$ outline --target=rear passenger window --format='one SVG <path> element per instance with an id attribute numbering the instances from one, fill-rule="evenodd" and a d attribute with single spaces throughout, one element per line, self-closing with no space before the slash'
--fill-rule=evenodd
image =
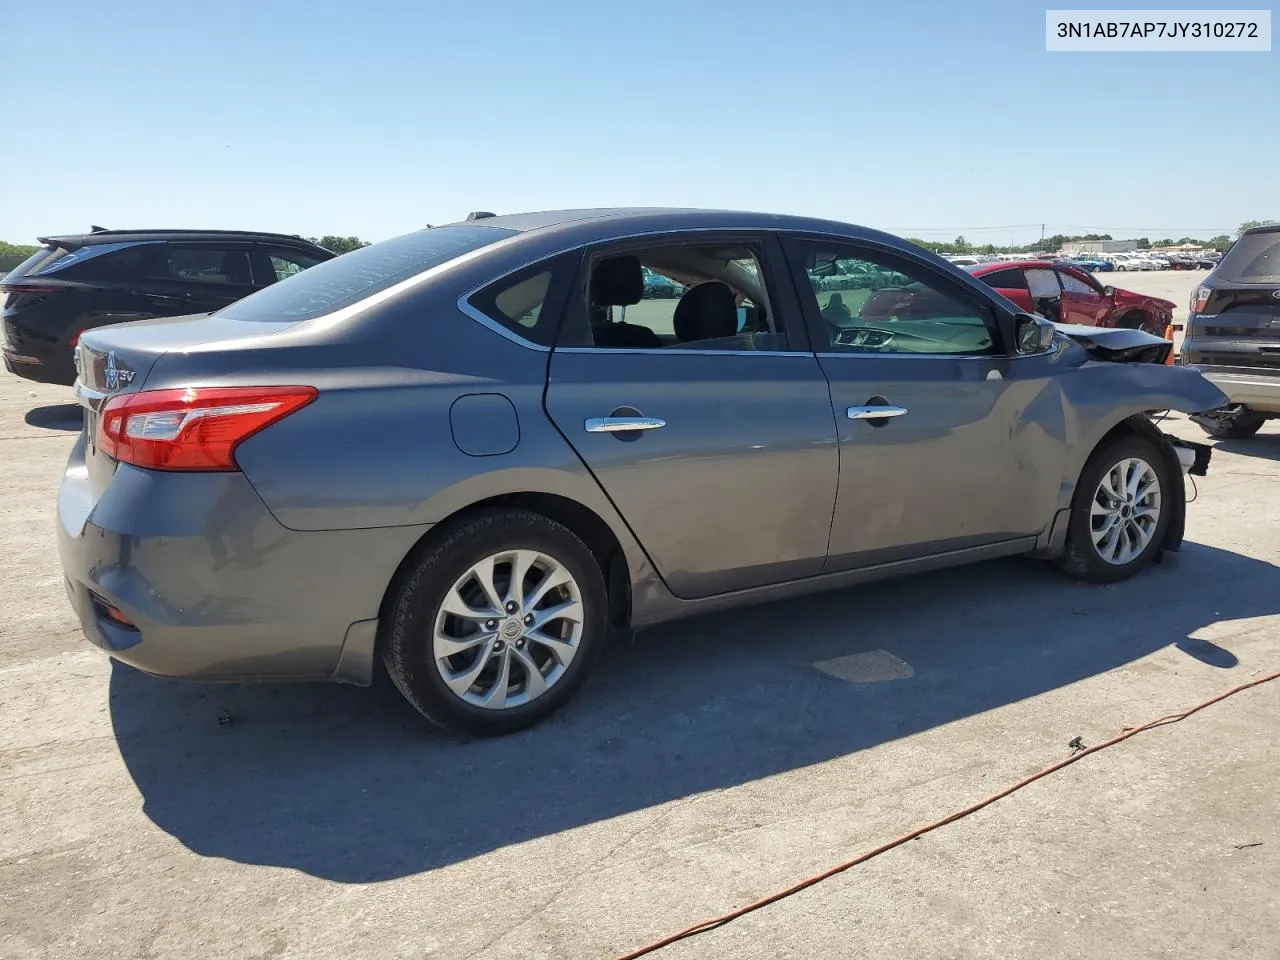
<path id="1" fill-rule="evenodd" d="M 198 246 L 187 247 L 171 245 L 152 268 L 152 275 L 160 279 L 213 284 L 248 285 L 253 284 L 248 250 Z"/>
<path id="2" fill-rule="evenodd" d="M 268 283 L 286 279 L 323 261 L 296 251 L 279 248 L 269 248 L 265 250 L 274 275 L 263 279 Z"/>
<path id="3" fill-rule="evenodd" d="M 564 292 L 576 263 L 576 256 L 568 255 L 546 261 L 499 280 L 470 298 L 469 303 L 484 319 L 486 325 L 495 325 L 520 339 L 542 346 L 551 346 L 555 341 Z"/>
<path id="4" fill-rule="evenodd" d="M 631 254 L 594 256 L 592 260 L 586 294 L 586 322 L 577 330 L 567 330 L 562 345 L 608 349 L 649 350 L 785 351 L 790 349 L 788 334 L 771 309 L 759 252 L 753 243 L 663 245 Z"/>
<path id="5" fill-rule="evenodd" d="M 1091 295 L 1098 295 L 1097 291 L 1087 283 L 1072 274 L 1065 271 L 1060 271 L 1059 275 L 1063 288 L 1067 292 Z"/>
<path id="6" fill-rule="evenodd" d="M 1032 296 L 1036 298 L 1060 298 L 1061 290 L 1057 276 L 1054 271 L 1044 268 L 1030 268 L 1025 271 L 1026 280 Z"/>

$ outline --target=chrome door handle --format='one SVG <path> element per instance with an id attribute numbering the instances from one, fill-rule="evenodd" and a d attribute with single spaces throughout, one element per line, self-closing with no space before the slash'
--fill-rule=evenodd
<path id="1" fill-rule="evenodd" d="M 899 417 L 907 414 L 908 410 L 904 407 L 888 405 L 866 405 L 862 406 L 850 406 L 847 410 L 848 419 L 863 420 Z"/>
<path id="2" fill-rule="evenodd" d="M 665 427 L 665 421 L 657 418 L 636 416 L 638 417 L 616 417 L 590 418 L 585 421 L 585 428 L 587 432 L 598 433 L 612 433 L 643 430 L 651 430 Z"/>

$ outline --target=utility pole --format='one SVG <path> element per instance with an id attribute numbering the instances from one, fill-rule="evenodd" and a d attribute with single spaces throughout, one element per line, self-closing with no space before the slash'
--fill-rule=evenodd
<path id="1" fill-rule="evenodd" d="M 1045 236 L 1045 229 L 1046 225 L 1042 223 L 1041 228 L 1042 226 L 1040 241 L 1042 247 Z"/>

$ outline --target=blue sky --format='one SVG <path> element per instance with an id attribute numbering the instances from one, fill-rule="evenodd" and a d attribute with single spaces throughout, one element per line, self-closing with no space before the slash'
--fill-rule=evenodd
<path id="1" fill-rule="evenodd" d="M 1015 2 L 865 3 L 822 0 L 652 0 L 648 3 L 365 0 L 222 0 L 218 2 L 6 2 L 0 28 L 4 147 L 0 152 L 0 239 L 31 243 L 36 235 L 104 225 L 245 228 L 383 238 L 482 209 L 504 212 L 572 206 L 641 205 L 723 206 L 828 216 L 928 238 L 1004 243 L 1049 233 L 1104 228 L 1122 236 L 1227 232 L 1243 219 L 1280 218 L 1280 53 L 1064 54 L 1044 51 L 1044 5 Z"/>

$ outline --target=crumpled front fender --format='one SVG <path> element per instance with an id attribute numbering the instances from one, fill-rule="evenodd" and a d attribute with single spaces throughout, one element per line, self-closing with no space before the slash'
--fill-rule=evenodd
<path id="1" fill-rule="evenodd" d="M 1037 548 L 1037 555 L 1055 555 L 1061 547 L 1066 517 L 1082 468 L 1103 439 L 1114 430 L 1123 429 L 1145 435 L 1158 442 L 1165 440 L 1148 416 L 1170 410 L 1190 414 L 1222 407 L 1227 402 L 1224 393 L 1193 368 L 1141 362 L 1123 363 L 1089 360 L 1077 345 L 1066 349 L 1075 356 L 1061 358 L 1067 363 L 1077 365 L 1057 378 L 1062 406 L 1065 449 L 1055 520 Z M 1171 531 L 1165 549 L 1176 549 L 1181 539 L 1180 519 Z M 1171 468 L 1179 476 L 1182 472 L 1174 447 L 1167 445 Z"/>
<path id="2" fill-rule="evenodd" d="M 1121 363 L 1091 360 L 1082 365 L 1069 380 L 1067 400 L 1085 409 L 1092 408 L 1114 424 L 1135 413 L 1171 410 L 1191 414 L 1220 408 L 1229 402 L 1225 393 L 1194 368 L 1151 363 Z M 1100 413 L 1104 409 L 1110 411 L 1105 416 Z"/>

